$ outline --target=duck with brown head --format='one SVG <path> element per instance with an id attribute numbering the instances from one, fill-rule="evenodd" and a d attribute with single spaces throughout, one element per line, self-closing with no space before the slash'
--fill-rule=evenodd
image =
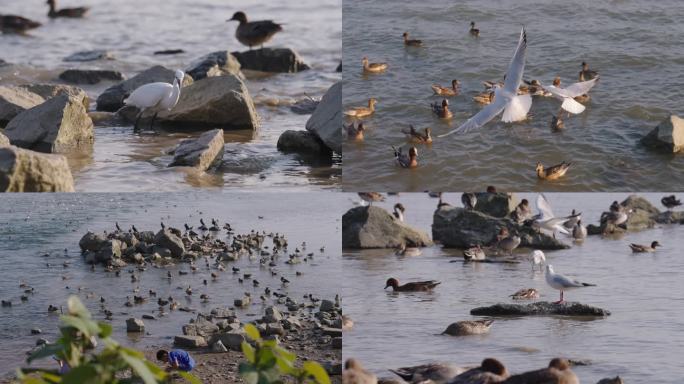
<path id="1" fill-rule="evenodd" d="M 467 371 L 449 381 L 449 384 L 483 384 L 498 383 L 502 382 L 510 376 L 510 375 L 506 368 L 499 360 L 492 358 L 487 358 L 482 361 L 480 366 Z"/>
<path id="2" fill-rule="evenodd" d="M 84 17 L 89 10 L 89 7 L 64 8 L 58 10 L 56 0 L 47 0 L 47 4 L 48 4 L 50 8 L 48 14 L 50 18 L 66 17 L 67 18 L 80 18 Z"/>
<path id="3" fill-rule="evenodd" d="M 450 119 L 453 117 L 453 113 L 449 110 L 449 104 L 447 99 L 443 99 L 441 103 L 442 104 L 434 103 L 431 106 L 434 114 L 435 113 L 439 118 L 446 119 Z"/>
<path id="4" fill-rule="evenodd" d="M 418 166 L 417 157 L 417 147 L 410 147 L 408 153 L 404 153 L 401 148 L 396 148 L 392 146 L 394 153 L 395 159 L 398 165 L 403 168 L 415 168 Z"/>
<path id="5" fill-rule="evenodd" d="M 507 380 L 502 382 L 506 384 L 543 384 L 547 383 L 566 384 L 579 384 L 579 380 L 572 370 L 570 368 L 570 364 L 566 359 L 558 358 L 553 358 L 550 362 L 547 368 L 527 372 L 509 377 Z"/>
<path id="6" fill-rule="evenodd" d="M 409 39 L 409 34 L 408 32 L 404 32 L 402 36 L 403 36 L 405 46 L 419 47 L 423 45 L 423 44 L 422 40 L 413 39 Z"/>
<path id="7" fill-rule="evenodd" d="M 282 25 L 274 22 L 272 20 L 248 21 L 246 14 L 242 11 L 238 11 L 229 19 L 226 21 L 238 21 L 239 23 L 235 33 L 236 39 L 251 50 L 253 46 L 260 45 L 263 49 L 263 44 L 269 41 L 277 33 L 283 30 Z"/>
<path id="8" fill-rule="evenodd" d="M 442 283 L 434 280 L 424 281 L 412 282 L 400 285 L 398 280 L 395 278 L 389 278 L 386 282 L 384 289 L 391 287 L 394 292 L 408 292 L 427 291 L 431 291 L 438 285 Z"/>
<path id="9" fill-rule="evenodd" d="M 0 15 L 0 32 L 5 33 L 12 33 L 23 34 L 32 29 L 39 28 L 42 24 L 29 19 L 25 18 L 21 16 L 11 15 Z"/>

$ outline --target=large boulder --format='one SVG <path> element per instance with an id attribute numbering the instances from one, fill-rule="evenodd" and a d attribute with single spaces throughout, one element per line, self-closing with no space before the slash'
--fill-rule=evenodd
<path id="1" fill-rule="evenodd" d="M 302 130 L 287 130 L 280 135 L 277 144 L 277 150 L 287 153 L 299 153 L 297 154 L 328 158 L 331 157 L 332 153 L 331 149 L 325 145 L 321 139 L 311 132 Z"/>
<path id="2" fill-rule="evenodd" d="M 80 84 L 96 84 L 102 81 L 122 81 L 126 79 L 121 72 L 112 70 L 93 70 L 69 69 L 59 74 L 59 79 L 69 83 Z"/>
<path id="3" fill-rule="evenodd" d="M 222 129 L 217 129 L 203 133 L 198 138 L 192 139 L 183 140 L 174 151 L 174 158 L 172 162 L 169 166 L 187 166 L 194 167 L 202 171 L 209 169 L 214 164 L 222 160 L 224 151 L 224 137 Z"/>
<path id="4" fill-rule="evenodd" d="M 124 106 L 124 99 L 137 88 L 148 83 L 159 82 L 163 82 L 172 83 L 175 77 L 175 71 L 161 66 L 155 66 L 146 70 L 127 80 L 106 89 L 97 99 L 97 111 L 104 111 L 115 112 Z M 193 80 L 191 76 L 185 76 L 182 86 L 185 87 L 191 84 Z"/>
<path id="5" fill-rule="evenodd" d="M 241 345 L 246 339 L 243 332 L 241 331 L 233 331 L 215 334 L 210 342 L 214 343 L 217 341 L 221 341 L 223 345 L 230 350 L 237 351 L 241 351 Z"/>
<path id="6" fill-rule="evenodd" d="M 684 149 L 684 119 L 681 118 L 675 115 L 671 115 L 657 126 L 649 133 L 641 139 L 641 143 L 648 147 L 665 152 L 672 153 L 678 152 Z"/>
<path id="7" fill-rule="evenodd" d="M 49 100 L 42 104 L 25 111 L 16 116 L 6 127 L 5 133 L 13 145 L 44 152 L 64 152 L 74 148 L 92 145 L 94 137 L 93 123 L 88 114 L 82 98 L 61 94 Z"/>
<path id="8" fill-rule="evenodd" d="M 480 316 L 541 316 L 545 315 L 564 316 L 573 316 L 602 317 L 611 315 L 610 311 L 604 309 L 583 304 L 576 302 L 565 302 L 561 304 L 541 301 L 527 304 L 517 304 L 499 303 L 491 306 L 474 308 L 470 312 L 471 315 Z"/>
<path id="9" fill-rule="evenodd" d="M 481 192 L 475 193 L 477 200 L 477 202 L 474 208 L 476 210 L 484 213 L 490 216 L 501 218 L 508 216 L 515 209 L 518 204 L 518 201 L 514 194 L 508 193 L 496 193 Z"/>
<path id="10" fill-rule="evenodd" d="M 316 109 L 306 124 L 306 130 L 313 133 L 324 142 L 326 146 L 336 153 L 342 154 L 342 83 L 338 82 L 331 87 L 322 98 Z"/>
<path id="11" fill-rule="evenodd" d="M 13 146 L 0 147 L 0 192 L 74 192 L 73 178 L 66 158 L 61 155 L 49 155 L 23 149 Z"/>
<path id="12" fill-rule="evenodd" d="M 527 247 L 552 250 L 557 249 L 566 249 L 570 246 L 543 233 L 537 232 L 534 228 L 518 224 L 507 218 L 497 218 L 478 211 L 470 211 L 460 207 L 446 206 L 435 211 L 433 216 L 432 235 L 434 240 L 442 243 L 445 247 L 466 248 L 477 245 L 484 245 L 491 244 L 496 238 L 502 228 L 507 228 L 509 233 L 518 234 L 521 238 L 520 246 Z"/>
<path id="13" fill-rule="evenodd" d="M 21 87 L 11 86 L 0 86 L 0 127 L 4 127 L 16 116 L 22 112 L 43 103 L 46 100 L 40 96 Z"/>
<path id="14" fill-rule="evenodd" d="M 628 214 L 628 221 L 620 227 L 616 228 L 611 228 L 608 230 L 619 231 L 637 231 L 652 228 L 654 227 L 658 219 L 663 220 L 659 222 L 668 223 L 668 216 L 665 215 L 661 217 L 660 211 L 645 198 L 635 195 L 631 195 L 626 199 L 620 203 L 627 211 L 631 210 L 632 212 Z M 605 233 L 608 225 L 608 222 L 602 221 L 597 225 L 591 224 L 587 226 L 587 231 L 589 235 L 596 235 Z"/>
<path id="15" fill-rule="evenodd" d="M 79 244 L 81 251 L 98 251 L 103 245 L 106 240 L 104 237 L 98 234 L 89 231 L 80 239 Z"/>
<path id="16" fill-rule="evenodd" d="M 308 65 L 304 63 L 296 52 L 288 48 L 264 48 L 256 50 L 252 50 L 241 52 L 231 52 L 239 62 L 242 68 L 261 72 L 292 73 L 310 69 Z"/>
<path id="17" fill-rule="evenodd" d="M 135 318 L 128 318 L 126 321 L 126 328 L 127 332 L 144 332 L 145 326 L 143 320 Z"/>
<path id="18" fill-rule="evenodd" d="M 369 248 L 395 248 L 399 247 L 403 244 L 418 246 L 431 246 L 433 243 L 427 233 L 413 228 L 402 222 L 396 219 L 388 212 L 382 208 L 374 206 L 356 207 L 351 209 L 344 214 L 342 223 L 343 231 L 342 239 L 344 248 L 360 249 Z"/>
<path id="19" fill-rule="evenodd" d="M 161 230 L 155 235 L 154 242 L 157 246 L 161 247 L 166 248 L 170 250 L 172 257 L 180 258 L 184 254 L 185 250 L 184 244 L 180 238 L 174 234 L 167 228 Z"/>
<path id="20" fill-rule="evenodd" d="M 10 144 L 9 138 L 7 138 L 1 131 L 0 134 L 0 146 L 9 146 Z"/>
<path id="21" fill-rule="evenodd" d="M 184 336 L 174 336 L 174 346 L 181 348 L 195 349 L 197 348 L 206 347 L 207 343 L 203 336 L 188 336 L 182 335 Z"/>
<path id="22" fill-rule="evenodd" d="M 114 259 L 120 259 L 122 255 L 122 247 L 124 247 L 123 243 L 116 239 L 111 239 L 103 242 L 95 255 L 95 261 L 104 264 L 108 265 L 112 264 Z"/>
<path id="23" fill-rule="evenodd" d="M 230 74 L 242 77 L 240 70 L 241 66 L 237 59 L 227 51 L 218 51 L 209 54 L 198 59 L 194 62 L 190 64 L 190 67 L 186 69 L 186 73 L 190 75 L 195 81 L 208 77 L 219 76 Z"/>
<path id="24" fill-rule="evenodd" d="M 18 86 L 19 87 L 36 94 L 47 100 L 64 94 L 75 97 L 83 101 L 84 108 L 89 109 L 89 99 L 85 91 L 78 87 L 69 85 L 59 84 L 32 83 Z"/>

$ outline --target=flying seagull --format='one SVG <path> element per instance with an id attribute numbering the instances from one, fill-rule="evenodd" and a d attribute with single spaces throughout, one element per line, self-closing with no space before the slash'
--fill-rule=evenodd
<path id="1" fill-rule="evenodd" d="M 479 112 L 464 123 L 460 127 L 438 137 L 442 137 L 457 133 L 465 133 L 473 129 L 481 127 L 498 115 L 503 111 L 502 121 L 507 123 L 525 120 L 532 103 L 532 99 L 529 94 L 517 95 L 518 89 L 521 83 L 524 70 L 527 44 L 527 40 L 525 28 L 523 26 L 520 36 L 518 44 L 505 76 L 505 81 L 503 87 L 496 85 L 493 87 L 495 94 L 494 101 L 485 107 Z"/>
<path id="2" fill-rule="evenodd" d="M 556 82 L 554 80 L 554 84 L 544 88 L 558 99 L 562 101 L 561 108 L 566 111 L 573 114 L 577 114 L 581 113 L 585 110 L 585 106 L 574 100 L 574 98 L 585 94 L 595 85 L 599 78 L 598 76 L 591 80 L 575 83 L 565 88 L 560 88 L 560 81 Z M 558 86 L 554 85 L 558 83 Z"/>

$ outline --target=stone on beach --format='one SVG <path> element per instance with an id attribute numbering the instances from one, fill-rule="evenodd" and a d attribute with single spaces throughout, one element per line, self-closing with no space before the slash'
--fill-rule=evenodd
<path id="1" fill-rule="evenodd" d="M 219 129 L 215 129 L 204 133 L 197 138 L 193 139 L 189 139 L 182 141 L 174 151 L 174 158 L 172 162 L 169 166 L 187 166 L 194 167 L 202 171 L 209 169 L 214 164 L 222 160 L 224 151 L 224 137 L 223 130 Z"/>
<path id="2" fill-rule="evenodd" d="M 22 112 L 43 103 L 46 99 L 24 88 L 15 86 L 0 86 L 0 127 L 4 127 L 15 117 Z"/>
<path id="3" fill-rule="evenodd" d="M 310 68 L 299 56 L 296 52 L 288 48 L 261 48 L 263 49 L 252 50 L 241 52 L 232 52 L 232 55 L 236 57 L 243 69 L 265 72 L 284 73 L 292 73 L 310 69 Z"/>
<path id="4" fill-rule="evenodd" d="M 359 249 L 370 248 L 397 248 L 403 244 L 407 244 L 420 247 L 434 245 L 427 233 L 413 228 L 398 220 L 383 208 L 372 206 L 368 207 L 355 207 L 344 213 L 342 225 L 343 229 L 342 240 L 343 248 Z"/>
<path id="5" fill-rule="evenodd" d="M 230 350 L 237 351 L 241 351 L 241 343 L 245 341 L 246 339 L 244 335 L 240 330 L 236 332 L 229 332 L 219 333 L 214 335 L 211 340 L 215 343 L 216 341 L 220 341 L 224 346 Z"/>
<path id="6" fill-rule="evenodd" d="M 217 51 L 202 57 L 193 62 L 185 71 L 188 74 L 196 81 L 208 77 L 227 75 L 228 74 L 235 75 L 242 78 L 242 75 L 240 71 L 241 66 L 238 60 L 231 54 L 227 51 Z"/>
<path id="7" fill-rule="evenodd" d="M 70 151 L 74 148 L 91 146 L 94 141 L 94 127 L 85 107 L 83 98 L 61 94 L 39 105 L 25 111 L 16 116 L 6 127 L 5 133 L 13 145 L 34 150 L 53 153 Z"/>
<path id="8" fill-rule="evenodd" d="M 537 316 L 550 315 L 573 316 L 602 317 L 610 315 L 610 311 L 604 309 L 583 304 L 576 302 L 567 302 L 559 304 L 550 302 L 539 301 L 527 304 L 517 304 L 499 303 L 491 306 L 474 308 L 470 312 L 471 315 L 480 316 Z"/>
<path id="9" fill-rule="evenodd" d="M 29 84 L 25 84 L 17 86 L 38 95 L 47 100 L 64 94 L 75 97 L 82 101 L 86 111 L 89 107 L 89 99 L 85 91 L 81 88 L 72 85 L 56 84 L 34 83 Z"/>
<path id="10" fill-rule="evenodd" d="M 171 232 L 168 228 L 159 231 L 155 236 L 154 241 L 156 245 L 166 248 L 170 251 L 172 256 L 176 258 L 180 258 L 185 252 L 185 248 L 182 239 L 177 236 Z"/>
<path id="11" fill-rule="evenodd" d="M 306 156 L 315 156 L 324 158 L 328 158 L 332 155 L 332 151 L 325 144 L 322 140 L 313 133 L 302 130 L 285 130 L 280 136 L 277 143 L 277 150 L 287 153 L 297 153 Z"/>
<path id="12" fill-rule="evenodd" d="M 329 148 L 338 154 L 342 154 L 342 112 L 341 108 L 342 102 L 342 83 L 338 82 L 328 89 L 312 115 L 308 120 L 306 124 L 306 130 L 315 134 Z"/>
<path id="13" fill-rule="evenodd" d="M 674 153 L 682 151 L 684 148 L 684 120 L 676 115 L 672 115 L 667 118 L 641 139 L 641 142 L 644 146 L 668 153 Z"/>
<path id="14" fill-rule="evenodd" d="M 61 155 L 51 155 L 23 149 L 13 146 L 0 146 L 0 191 L 9 192 L 74 192 L 74 181 L 66 158 Z"/>
<path id="15" fill-rule="evenodd" d="M 144 332 L 145 327 L 144 322 L 140 319 L 132 318 L 130 318 L 126 320 L 126 326 L 127 332 Z"/>
<path id="16" fill-rule="evenodd" d="M 182 348 L 194 349 L 208 346 L 207 345 L 207 341 L 201 336 L 183 336 L 179 335 L 174 337 L 174 346 Z"/>
<path id="17" fill-rule="evenodd" d="M 7 138 L 1 131 L 0 134 L 0 146 L 9 146 L 10 144 L 9 138 Z"/>
<path id="18" fill-rule="evenodd" d="M 103 81 L 122 81 L 126 79 L 121 72 L 112 70 L 93 70 L 69 69 L 59 74 L 59 79 L 69 83 L 78 84 L 91 84 L 89 85 L 97 84 Z"/>
<path id="19" fill-rule="evenodd" d="M 80 51 L 70 55 L 63 59 L 63 61 L 68 62 L 81 62 L 101 60 L 114 60 L 115 58 L 113 54 L 109 51 L 105 50 L 92 50 L 90 51 Z"/>

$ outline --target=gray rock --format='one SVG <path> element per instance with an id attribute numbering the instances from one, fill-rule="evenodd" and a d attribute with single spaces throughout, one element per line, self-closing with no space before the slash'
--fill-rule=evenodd
<path id="1" fill-rule="evenodd" d="M 237 307 L 245 307 L 249 306 L 251 302 L 251 298 L 247 296 L 245 296 L 237 300 L 236 298 L 234 301 L 234 306 Z"/>
<path id="2" fill-rule="evenodd" d="M 231 52 L 239 62 L 242 68 L 256 71 L 290 73 L 311 69 L 308 65 L 304 63 L 297 53 L 288 48 L 262 48 L 262 49 L 239 52 Z"/>
<path id="3" fill-rule="evenodd" d="M 180 258 L 184 254 L 185 250 L 184 244 L 180 238 L 174 234 L 167 228 L 161 230 L 155 235 L 154 242 L 159 247 L 167 248 L 170 252 L 173 257 Z"/>
<path id="4" fill-rule="evenodd" d="M 23 149 L 13 146 L 0 147 L 0 191 L 9 192 L 74 192 L 73 178 L 66 158 L 61 155 L 50 155 Z"/>
<path id="5" fill-rule="evenodd" d="M 9 146 L 10 144 L 10 142 L 8 138 L 1 132 L 0 133 L 0 146 Z"/>
<path id="6" fill-rule="evenodd" d="M 314 134 L 308 131 L 298 130 L 287 130 L 282 133 L 278 140 L 277 145 L 277 150 L 287 153 L 296 153 L 304 155 L 317 156 L 328 158 L 332 155 L 331 150 Z"/>
<path id="7" fill-rule="evenodd" d="M 140 319 L 132 318 L 130 318 L 126 320 L 126 326 L 127 332 L 144 332 L 145 327 L 144 322 Z"/>
<path id="8" fill-rule="evenodd" d="M 403 244 L 411 244 L 419 247 L 430 246 L 434 243 L 425 232 L 413 228 L 404 223 L 397 220 L 387 211 L 379 207 L 373 206 L 367 207 L 356 207 L 351 209 L 344 214 L 342 223 L 343 231 L 342 238 L 343 248 L 363 249 L 364 248 L 396 248 Z"/>
<path id="9" fill-rule="evenodd" d="M 241 351 L 241 343 L 246 340 L 244 334 L 240 332 L 226 332 L 215 335 L 212 339 L 214 343 L 217 341 L 221 341 L 224 346 L 230 350 L 237 351 Z"/>
<path id="10" fill-rule="evenodd" d="M 16 116 L 22 112 L 43 103 L 46 100 L 40 96 L 21 87 L 7 86 L 0 86 L 0 127 L 4 127 Z"/>
<path id="11" fill-rule="evenodd" d="M 213 317 L 218 318 L 226 319 L 229 318 L 233 318 L 236 316 L 235 311 L 231 310 L 228 308 L 213 308 L 210 313 Z"/>
<path id="12" fill-rule="evenodd" d="M 0 67 L 2 67 L 10 65 L 11 64 L 2 59 L 0 59 Z"/>
<path id="13" fill-rule="evenodd" d="M 152 315 L 146 314 L 145 314 L 141 316 L 143 317 L 141 318 L 151 320 L 156 320 L 156 317 Z"/>
<path id="14" fill-rule="evenodd" d="M 74 148 L 91 146 L 94 141 L 94 134 L 93 123 L 88 115 L 82 98 L 62 94 L 48 100 L 42 104 L 22 112 L 9 122 L 5 130 L 5 134 L 13 144 L 24 148 L 53 153 L 70 151 Z"/>
<path id="15" fill-rule="evenodd" d="M 120 236 L 120 240 L 124 242 L 128 247 L 136 247 L 139 242 L 139 241 L 136 236 L 132 233 L 127 232 Z"/>
<path id="16" fill-rule="evenodd" d="M 228 350 L 224 344 L 219 340 L 217 341 L 211 345 L 211 348 L 212 352 L 217 353 L 223 353 L 228 352 Z"/>
<path id="17" fill-rule="evenodd" d="M 520 225 L 507 218 L 498 218 L 476 211 L 469 211 L 459 207 L 447 206 L 435 211 L 433 217 L 432 234 L 434 240 L 442 243 L 445 247 L 466 248 L 477 245 L 487 245 L 494 241 L 501 228 L 507 228 L 511 234 L 517 233 L 521 238 L 521 247 L 529 247 L 548 250 L 561 249 L 566 249 L 570 246 L 543 233 L 539 233 L 531 227 Z"/>
<path id="18" fill-rule="evenodd" d="M 184 336 L 186 335 L 180 336 L 174 336 L 174 345 L 181 348 L 195 349 L 196 348 L 206 347 L 207 343 L 205 339 L 201 336 Z"/>
<path id="19" fill-rule="evenodd" d="M 333 339 L 332 337 L 331 345 L 333 349 L 342 349 L 343 345 L 343 338 L 341 337 L 334 337 Z"/>
<path id="20" fill-rule="evenodd" d="M 70 69 L 61 73 L 58 77 L 62 80 L 69 83 L 80 84 L 96 84 L 102 81 L 122 81 L 126 79 L 120 71 L 106 70 L 92 70 Z"/>
<path id="21" fill-rule="evenodd" d="M 80 88 L 75 86 L 60 84 L 50 84 L 34 83 L 32 84 L 26 84 L 18 86 L 18 87 L 38 95 L 47 100 L 57 96 L 64 95 L 75 97 L 83 101 L 84 107 L 87 111 L 89 107 L 89 99 L 86 92 Z"/>
<path id="22" fill-rule="evenodd" d="M 90 51 L 80 51 L 70 55 L 63 59 L 63 61 L 68 62 L 81 62 L 101 60 L 113 60 L 115 59 L 114 55 L 110 52 L 106 50 L 92 50 Z"/>
<path id="23" fill-rule="evenodd" d="M 122 242 L 115 239 L 105 240 L 99 249 L 96 254 L 96 261 L 102 263 L 107 264 L 111 264 L 114 258 L 115 259 L 121 258 L 122 254 Z"/>
<path id="24" fill-rule="evenodd" d="M 514 211 L 519 202 L 515 195 L 506 193 L 493 193 L 481 192 L 476 194 L 477 202 L 474 209 L 493 217 L 502 218 L 508 216 L 510 212 Z"/>
<path id="25" fill-rule="evenodd" d="M 664 215 L 662 217 L 659 210 L 644 198 L 636 195 L 631 195 L 620 204 L 628 210 L 632 209 L 632 213 L 629 214 L 627 222 L 622 226 L 625 228 L 614 228 L 614 230 L 621 231 L 636 231 L 653 228 L 656 224 L 656 220 L 662 220 L 665 224 L 668 220 L 668 216 Z M 587 231 L 589 235 L 594 235 L 603 234 L 606 230 L 607 223 L 603 222 L 598 225 L 591 224 L 587 226 Z M 675 219 L 678 216 L 670 216 Z"/>
<path id="26" fill-rule="evenodd" d="M 115 112 L 124 106 L 124 99 L 137 88 L 148 83 L 159 82 L 163 82 L 172 83 L 175 77 L 175 71 L 166 68 L 162 66 L 156 66 L 146 70 L 127 80 L 106 89 L 97 99 L 97 111 L 104 111 Z M 182 86 L 186 87 L 194 81 L 191 76 L 185 76 Z"/>
<path id="27" fill-rule="evenodd" d="M 527 304 L 516 304 L 500 303 L 486 307 L 479 307 L 471 310 L 469 314 L 477 316 L 533 316 L 550 315 L 573 316 L 601 317 L 610 315 L 610 311 L 576 302 L 567 302 L 560 304 L 542 301 Z"/>
<path id="28" fill-rule="evenodd" d="M 193 128 L 212 127 L 239 129 L 256 129 L 258 125 L 258 119 L 254 103 L 244 82 L 234 75 L 226 75 L 217 77 L 208 77 L 196 82 L 182 90 L 178 103 L 171 111 L 163 111 L 159 113 L 158 120 L 165 123 L 185 126 L 193 124 Z"/>
<path id="29" fill-rule="evenodd" d="M 283 317 L 279 310 L 274 306 L 270 306 L 265 308 L 264 312 L 265 314 L 263 318 L 264 322 L 268 323 L 272 323 L 282 321 Z"/>
<path id="30" fill-rule="evenodd" d="M 98 234 L 89 231 L 79 240 L 79 246 L 82 251 L 98 251 L 104 244 L 106 240 L 104 237 Z"/>
<path id="31" fill-rule="evenodd" d="M 270 336 L 275 335 L 284 336 L 286 332 L 283 326 L 282 326 L 278 323 L 268 323 L 265 330 L 263 333 L 264 336 Z"/>
<path id="32" fill-rule="evenodd" d="M 219 327 L 215 324 L 207 320 L 203 319 L 198 319 L 196 322 L 189 324 L 184 325 L 182 328 L 184 335 L 193 336 L 202 336 L 206 338 L 210 336 L 219 331 Z"/>
<path id="33" fill-rule="evenodd" d="M 341 61 L 336 69 L 336 72 L 342 72 L 342 63 Z"/>
<path id="34" fill-rule="evenodd" d="M 326 327 L 322 327 L 321 329 L 324 335 L 330 336 L 333 337 L 342 337 L 342 330 L 339 328 Z"/>
<path id="35" fill-rule="evenodd" d="M 334 312 L 335 308 L 335 305 L 333 301 L 324 299 L 324 300 L 321 301 L 320 309 L 318 309 L 322 312 Z"/>
<path id="36" fill-rule="evenodd" d="M 142 242 L 150 244 L 154 242 L 155 233 L 152 231 L 142 231 L 138 232 L 136 237 Z"/>
<path id="37" fill-rule="evenodd" d="M 338 154 L 342 154 L 342 83 L 338 82 L 331 87 L 323 97 L 313 114 L 306 123 L 306 130 L 313 133 L 324 142 L 327 147 Z"/>
<path id="38" fill-rule="evenodd" d="M 241 65 L 237 59 L 227 51 L 218 51 L 209 54 L 198 59 L 189 65 L 191 66 L 184 71 L 188 74 L 196 81 L 208 77 L 227 75 L 228 74 L 235 75 L 242 78 L 242 75 L 240 71 Z"/>
<path id="39" fill-rule="evenodd" d="M 684 120 L 675 115 L 671 115 L 657 126 L 651 132 L 641 139 L 641 142 L 644 146 L 669 153 L 675 153 L 684 149 Z"/>
<path id="40" fill-rule="evenodd" d="M 215 164 L 222 160 L 224 151 L 224 135 L 222 129 L 216 129 L 204 133 L 197 138 L 184 140 L 177 147 L 174 152 L 174 157 L 172 163 L 168 166 L 187 166 L 194 167 L 199 170 L 205 171 Z"/>

